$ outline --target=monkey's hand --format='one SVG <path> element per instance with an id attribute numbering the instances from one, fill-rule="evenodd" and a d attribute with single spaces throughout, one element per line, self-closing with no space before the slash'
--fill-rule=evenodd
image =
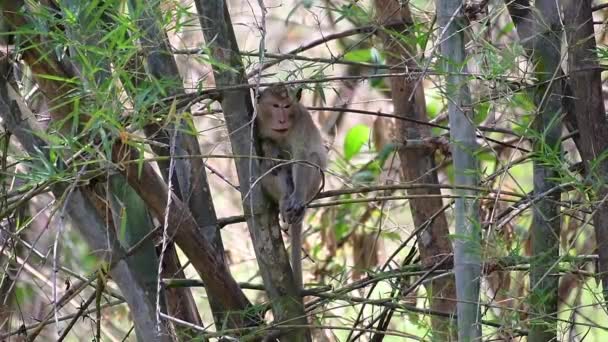
<path id="1" fill-rule="evenodd" d="M 300 223 L 303 218 L 305 210 L 305 202 L 300 199 L 293 193 L 282 199 L 280 205 L 280 209 L 283 220 L 289 224 L 293 224 Z"/>

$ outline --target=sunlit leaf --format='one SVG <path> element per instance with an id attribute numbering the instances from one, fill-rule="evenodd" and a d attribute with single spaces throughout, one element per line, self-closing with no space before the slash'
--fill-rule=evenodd
<path id="1" fill-rule="evenodd" d="M 344 60 L 348 61 L 357 62 L 370 62 L 372 59 L 372 49 L 357 49 L 359 50 L 354 50 L 350 51 L 344 55 Z"/>
<path id="2" fill-rule="evenodd" d="M 358 124 L 351 128 L 346 135 L 344 142 L 344 156 L 346 160 L 350 160 L 354 156 L 359 153 L 364 144 L 369 141 L 371 129 L 367 126 L 362 124 Z"/>

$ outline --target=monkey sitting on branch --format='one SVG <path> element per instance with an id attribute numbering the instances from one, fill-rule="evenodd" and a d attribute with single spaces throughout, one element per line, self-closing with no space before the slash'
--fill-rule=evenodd
<path id="1" fill-rule="evenodd" d="M 303 289 L 302 275 L 302 222 L 306 206 L 319 191 L 323 178 L 322 170 L 327 166 L 327 153 L 320 133 L 307 109 L 299 102 L 301 97 L 301 89 L 294 93 L 284 85 L 275 85 L 267 88 L 260 92 L 257 101 L 257 111 L 256 124 L 259 135 L 262 139 L 262 150 L 264 157 L 289 161 L 287 163 L 279 164 L 264 162 L 262 166 L 264 172 L 272 170 L 261 179 L 263 190 L 278 204 L 282 220 L 290 225 L 289 229 L 291 240 L 291 264 L 295 283 L 299 290 Z"/>

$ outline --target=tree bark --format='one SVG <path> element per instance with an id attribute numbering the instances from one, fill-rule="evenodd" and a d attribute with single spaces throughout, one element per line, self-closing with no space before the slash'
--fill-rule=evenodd
<path id="1" fill-rule="evenodd" d="M 606 185 L 608 181 L 608 160 L 605 155 L 608 148 L 608 121 L 605 114 L 604 100 L 602 92 L 602 82 L 596 53 L 596 45 L 591 0 L 565 0 L 562 2 L 568 49 L 568 69 L 574 105 L 574 112 L 578 126 L 581 143 L 579 150 L 585 166 L 585 179 L 591 186 L 590 199 L 596 202 L 593 208 L 594 212 L 593 220 L 596 238 L 596 248 L 599 258 L 599 267 L 597 271 L 602 282 L 604 300 L 608 302 L 608 204 L 606 200 L 608 196 Z"/>
<path id="2" fill-rule="evenodd" d="M 469 89 L 462 73 L 466 73 L 465 30 L 468 23 L 463 13 L 461 2 L 449 0 L 437 0 L 436 4 L 441 44 L 441 55 L 446 73 L 446 90 L 448 101 L 451 147 L 453 159 L 455 185 L 478 186 L 479 166 L 474 154 L 478 149 Z M 476 191 L 456 189 L 455 193 L 462 197 L 455 199 L 455 210 L 454 269 L 456 282 L 459 341 L 471 341 L 480 340 L 481 334 L 479 300 L 481 269 L 481 238 L 478 201 L 466 196 L 476 196 Z"/>
<path id="3" fill-rule="evenodd" d="M 563 109 L 561 103 L 572 101 L 562 96 L 564 84 L 560 77 L 564 74 L 560 66 L 561 26 L 558 9 L 555 2 L 540 0 L 535 2 L 536 8 L 532 8 L 529 0 L 515 0 L 507 3 L 510 14 L 516 26 L 521 43 L 528 55 L 534 63 L 539 83 L 552 80 L 550 84 L 537 87 L 534 100 L 539 111 L 534 127 L 540 138 L 535 141 L 534 148 L 537 155 L 534 162 L 534 190 L 535 194 L 544 192 L 556 186 L 557 171 L 543 160 L 543 152 L 560 153 L 561 120 L 558 119 Z M 557 294 L 558 278 L 548 277 L 552 265 L 559 256 L 559 234 L 561 222 L 559 215 L 559 208 L 553 203 L 560 198 L 560 192 L 554 192 L 534 205 L 533 220 L 531 228 L 531 243 L 532 257 L 530 274 L 531 304 L 533 309 L 530 336 L 531 341 L 548 341 L 555 338 L 556 330 L 555 320 L 551 315 L 557 311 Z M 575 128 L 578 124 L 569 111 L 567 121 Z M 580 134 L 575 140 L 577 147 L 581 149 L 581 138 Z"/>
<path id="4" fill-rule="evenodd" d="M 505 0 L 509 13 L 516 28 L 521 44 L 524 49 L 526 57 L 533 59 L 532 55 L 534 51 L 533 47 L 536 33 L 535 29 L 536 19 L 530 0 Z M 578 130 L 578 126 L 574 111 L 574 104 L 571 86 L 567 79 L 564 82 L 564 96 L 562 99 L 562 104 L 566 112 L 565 119 L 563 122 L 567 129 L 572 132 Z M 578 149 L 582 150 L 580 134 L 575 134 L 572 138 Z M 564 72 L 561 65 L 554 78 L 559 79 L 564 78 Z"/>
<path id="5" fill-rule="evenodd" d="M 280 323 L 306 325 L 307 321 L 304 313 L 303 302 L 298 289 L 295 284 L 279 226 L 277 208 L 271 205 L 259 186 L 251 188 L 251 181 L 260 177 L 258 162 L 244 158 L 240 158 L 235 161 L 243 203 L 243 208 L 264 284 L 271 303 L 275 322 Z M 218 68 L 217 63 L 213 65 L 216 87 L 228 86 L 247 83 L 235 35 L 226 3 L 221 0 L 194 0 L 206 42 L 212 56 L 220 63 L 231 66 L 233 70 Z M 233 153 L 237 155 L 256 155 L 255 148 L 256 142 L 251 140 L 253 106 L 251 102 L 250 90 L 223 90 L 221 103 L 229 133 Z M 310 340 L 310 332 L 302 327 L 281 335 L 281 341 L 303 341 Z"/>
<path id="6" fill-rule="evenodd" d="M 579 129 L 579 133 L 574 140 L 583 157 L 584 142 L 574 108 L 575 96 L 567 93 L 574 91 L 575 86 L 571 79 L 569 85 L 562 80 L 564 73 L 561 67 L 561 39 L 562 29 L 556 1 L 537 0 L 533 9 L 529 0 L 516 0 L 506 2 L 509 12 L 516 26 L 521 43 L 527 54 L 534 64 L 539 83 L 552 80 L 550 84 L 536 87 L 534 101 L 539 109 L 534 128 L 541 139 L 534 142 L 534 148 L 537 155 L 534 162 L 534 194 L 542 193 L 558 185 L 556 179 L 558 175 L 557 165 L 552 168 L 543 158 L 544 152 L 561 155 L 561 114 L 566 109 L 566 118 L 565 122 L 571 130 Z M 547 276 L 559 255 L 559 239 L 561 224 L 558 205 L 553 204 L 560 199 L 560 192 L 552 192 L 534 206 L 533 221 L 531 229 L 531 241 L 532 257 L 530 274 L 532 291 L 531 298 L 532 317 L 530 335 L 530 341 L 547 341 L 556 339 L 556 318 L 559 278 Z"/>
<path id="7" fill-rule="evenodd" d="M 426 199 L 410 199 L 409 205 L 415 227 L 428 226 L 418 233 L 417 241 L 422 264 L 426 267 L 431 267 L 453 253 L 449 237 L 449 231 L 445 214 L 436 214 L 442 211 L 443 204 L 441 199 L 437 197 Z M 391 77 L 390 81 L 391 93 L 395 114 L 401 116 L 424 122 L 428 122 L 422 79 L 415 77 Z M 400 148 L 399 152 L 402 174 L 405 182 L 418 182 L 428 184 L 438 184 L 434 155 L 425 149 Z M 442 277 L 425 284 L 432 310 L 450 314 L 455 312 L 456 304 L 456 291 L 453 277 Z M 408 30 L 413 23 L 408 4 L 403 5 L 395 0 L 376 0 L 375 4 L 379 24 L 401 20 L 406 24 L 393 28 L 402 35 L 413 37 L 413 33 Z M 415 59 L 416 49 L 402 40 L 391 38 L 389 34 L 382 34 L 384 41 L 384 48 L 387 53 L 387 63 L 391 65 L 401 65 L 404 61 L 408 67 L 417 68 Z M 398 120 L 397 125 L 398 140 L 402 141 L 427 138 L 431 136 L 429 127 L 406 120 Z M 431 317 L 434 338 L 445 341 L 456 338 L 452 320 L 448 317 L 435 316 Z M 407 189 L 407 195 L 440 194 L 440 189 Z"/>
<path id="8" fill-rule="evenodd" d="M 150 122 L 145 125 L 144 130 L 148 138 L 161 144 L 151 144 L 152 150 L 159 156 L 171 156 L 171 144 L 175 145 L 173 155 L 175 157 L 172 184 L 175 192 L 182 201 L 187 204 L 198 225 L 200 233 L 213 244 L 215 257 L 224 262 L 224 248 L 207 178 L 203 158 L 179 158 L 180 156 L 201 155 L 200 147 L 196 136 L 186 133 L 194 124 L 189 116 L 185 116 L 176 123 L 170 123 L 164 127 L 156 123 Z M 142 34 L 140 38 L 143 54 L 151 79 L 165 85 L 166 95 L 177 95 L 185 93 L 177 65 L 168 45 L 168 37 L 159 24 L 160 20 L 159 1 L 146 2 L 135 0 L 129 0 L 130 5 L 137 18 L 136 22 Z M 209 295 L 208 299 L 217 326 L 230 327 L 226 325 L 225 317 L 226 309 L 216 298 Z M 195 303 L 190 289 L 182 288 L 171 292 L 177 303 Z M 184 308 L 177 317 L 192 323 L 200 322 L 200 317 L 191 315 L 197 310 Z M 163 177 L 168 183 L 170 159 L 157 162 Z M 168 265 L 179 264 L 174 246 L 170 246 L 167 250 L 172 261 Z"/>

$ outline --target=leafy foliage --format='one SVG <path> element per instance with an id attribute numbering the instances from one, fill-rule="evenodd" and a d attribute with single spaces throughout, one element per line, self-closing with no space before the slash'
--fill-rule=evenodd
<path id="1" fill-rule="evenodd" d="M 429 233 L 441 221 L 454 230 L 457 211 L 453 201 L 466 195 L 481 217 L 473 226 L 480 237 L 475 252 L 481 254 L 484 287 L 479 300 L 483 339 L 517 340 L 530 332 L 530 323 L 540 316 L 534 305 L 549 303 L 556 292 L 560 302 L 550 326 L 560 336 L 601 340 L 606 334 L 607 315 L 598 308 L 604 304 L 597 266 L 602 244 L 596 237 L 593 220 L 603 205 L 608 151 L 598 150 L 594 159 L 584 159 L 580 141 L 597 139 L 574 122 L 576 97 L 567 92 L 553 94 L 552 82 L 570 82 L 574 75 L 566 67 L 556 73 L 546 73 L 547 62 L 531 56 L 517 20 L 502 3 L 493 2 L 465 20 L 465 57 L 457 62 L 438 48 L 445 38 L 436 26 L 434 2 L 415 0 L 401 4 L 413 17 L 405 28 L 378 22 L 373 3 L 354 1 L 295 0 L 276 7 L 265 1 L 265 7 L 230 5 L 228 9 L 243 56 L 230 56 L 243 62 L 250 78 L 225 89 L 217 89 L 212 71 L 236 75 L 241 69 L 224 61 L 231 52 L 216 48 L 213 41 L 203 42 L 196 5 L 179 1 L 104 1 L 2 2 L 0 65 L 10 69 L 0 88 L 0 111 L 2 116 L 0 230 L 0 303 L 11 309 L 0 313 L 0 340 L 27 332 L 41 339 L 55 339 L 54 329 L 74 338 L 130 340 L 132 326 L 141 324 L 140 308 L 124 304 L 133 287 L 153 305 L 147 320 L 152 334 L 157 320 L 173 327 L 175 341 L 198 334 L 201 340 L 226 335 L 237 336 L 236 327 L 216 325 L 202 333 L 156 314 L 156 295 L 162 296 L 157 309 L 170 316 L 190 311 L 194 316 L 178 318 L 204 328 L 217 321 L 218 312 L 236 312 L 239 308 L 218 310 L 210 289 L 201 290 L 199 278 L 211 274 L 180 245 L 175 255 L 180 267 L 159 275 L 159 262 L 173 256 L 161 251 L 177 236 L 162 215 L 181 213 L 179 223 L 195 221 L 198 234 L 217 246 L 207 227 L 223 227 L 215 257 L 239 283 L 251 305 L 237 315 L 255 318 L 243 334 L 262 335 L 276 323 L 267 312 L 274 305 L 262 291 L 264 270 L 259 269 L 247 233 L 237 224 L 245 220 L 234 161 L 248 156 L 233 156 L 225 117 L 242 114 L 224 96 L 234 90 L 282 81 L 307 89 L 303 103 L 334 107 L 310 110 L 327 137 L 331 165 L 324 172 L 326 193 L 311 203 L 306 215 L 306 250 L 307 310 L 323 339 L 349 341 L 365 338 L 391 340 L 441 338 L 435 323 L 444 316 L 431 310 L 441 297 L 425 285 L 451 277 L 453 270 L 423 263 L 437 237 Z M 545 277 L 560 280 L 553 292 L 535 291 L 529 268 L 544 257 L 532 248 L 530 238 L 546 199 L 559 210 L 545 222 L 560 220 L 558 255 Z M 448 140 L 449 108 L 455 103 L 465 110 L 474 128 L 476 149 L 469 150 L 481 168 L 464 172 L 479 178 L 478 185 L 455 184 L 454 151 L 464 145 Z M 92 203 L 87 214 L 105 227 L 98 249 L 69 214 L 76 193 Z M 421 88 L 426 106 L 415 106 L 420 99 L 408 98 L 415 113 L 400 113 L 390 90 L 390 78 Z M 537 124 L 546 103 L 557 98 L 561 108 L 547 124 L 558 125 L 562 136 L 557 142 L 546 142 L 547 130 Z M 424 165 L 426 174 L 405 182 L 409 164 L 403 162 L 414 145 L 424 149 L 413 166 Z M 539 191 L 533 175 L 538 166 L 553 172 L 542 181 L 555 183 L 559 196 L 552 198 Z M 414 216 L 418 200 L 437 201 L 443 209 L 422 222 Z M 595 34 L 598 48 L 587 50 L 602 63 L 608 60 L 606 36 Z M 560 39 L 566 43 L 559 65 L 566 65 L 581 42 Z M 121 270 L 134 277 L 125 285 L 113 272 L 124 259 L 133 262 Z M 77 286 L 101 273 L 100 289 Z M 210 192 L 213 200 L 202 205 L 193 199 L 202 190 Z M 460 103 L 456 96 L 463 87 L 470 89 L 471 103 Z M 77 289 L 78 296 L 54 307 L 69 289 Z M 199 222 L 203 209 L 216 213 L 205 226 Z M 606 14 L 598 9 L 594 14 L 596 34 Z M 180 71 L 167 75 L 167 60 L 176 60 Z M 136 155 L 131 161 L 118 153 L 117 146 Z M 165 288 L 165 280 L 185 281 L 185 285 Z M 19 116 L 20 131 L 11 125 L 9 114 Z M 192 310 L 167 310 L 175 302 Z M 410 55 L 387 48 L 389 40 Z M 387 120 L 381 131 L 375 129 L 375 119 Z M 429 174 L 438 174 L 438 184 L 429 184 Z M 34 150 L 28 150 L 24 135 L 34 142 Z M 583 71 L 601 73 L 601 65 Z M 167 39 L 149 40 L 151 32 Z M 564 35 L 581 28 L 566 26 Z M 452 233 L 452 240 L 470 238 Z M 225 289 L 228 298 L 239 297 Z M 143 195 L 152 193 L 155 203 Z M 185 290 L 174 295 L 168 289 Z"/>

